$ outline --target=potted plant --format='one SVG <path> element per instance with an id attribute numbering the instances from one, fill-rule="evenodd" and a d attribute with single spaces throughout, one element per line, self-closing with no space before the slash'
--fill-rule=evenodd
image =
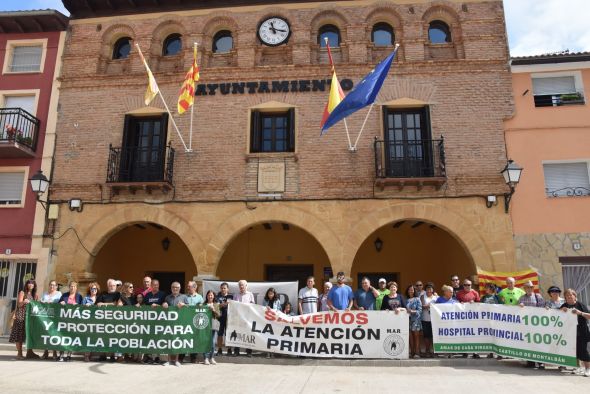
<path id="1" fill-rule="evenodd" d="M 577 93 L 562 94 L 560 97 L 561 102 L 570 104 L 573 103 L 584 103 L 583 96 L 580 92 L 575 92 Z"/>

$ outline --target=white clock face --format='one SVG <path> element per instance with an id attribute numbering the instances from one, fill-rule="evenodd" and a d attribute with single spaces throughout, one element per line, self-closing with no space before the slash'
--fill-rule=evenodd
<path id="1" fill-rule="evenodd" d="M 276 17 L 272 17 L 262 22 L 258 30 L 258 35 L 260 39 L 263 43 L 267 45 L 274 46 L 279 45 L 286 42 L 290 34 L 290 27 L 287 21 L 281 18 Z"/>

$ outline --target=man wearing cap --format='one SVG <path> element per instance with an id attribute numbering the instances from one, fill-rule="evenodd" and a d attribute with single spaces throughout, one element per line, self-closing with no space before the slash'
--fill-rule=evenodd
<path id="1" fill-rule="evenodd" d="M 515 279 L 512 277 L 508 277 L 506 280 L 506 285 L 507 287 L 502 290 L 498 295 L 500 300 L 502 304 L 507 305 L 519 305 L 519 299 L 525 294 L 524 290 L 515 287 Z"/>
<path id="2" fill-rule="evenodd" d="M 386 287 L 387 282 L 385 278 L 380 278 L 378 282 L 378 287 L 377 291 L 379 294 L 376 298 L 375 306 L 376 306 L 375 310 L 381 310 L 381 305 L 385 296 L 390 294 L 390 291 Z"/>
<path id="3" fill-rule="evenodd" d="M 334 311 L 342 310 L 349 311 L 352 307 L 354 296 L 351 287 L 345 284 L 345 276 L 344 272 L 338 272 L 337 277 L 337 284 L 332 287 L 328 296 L 328 304 L 329 310 Z"/>

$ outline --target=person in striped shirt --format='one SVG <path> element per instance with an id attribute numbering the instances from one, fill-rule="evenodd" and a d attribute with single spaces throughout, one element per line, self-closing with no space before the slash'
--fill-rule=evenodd
<path id="1" fill-rule="evenodd" d="M 316 288 L 314 288 L 315 281 L 313 276 L 309 276 L 306 282 L 307 286 L 301 289 L 300 290 L 298 296 L 298 306 L 299 314 L 305 314 L 316 313 L 317 309 L 319 296 L 318 292 Z"/>

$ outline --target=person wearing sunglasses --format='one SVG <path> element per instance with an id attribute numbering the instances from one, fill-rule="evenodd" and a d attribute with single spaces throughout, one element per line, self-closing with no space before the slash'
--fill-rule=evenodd
<path id="1" fill-rule="evenodd" d="M 479 292 L 473 289 L 472 282 L 468 279 L 464 279 L 462 286 L 462 290 L 460 290 L 456 293 L 456 297 L 459 302 L 464 303 L 469 303 L 480 302 L 480 297 Z M 479 354 L 474 353 L 472 358 L 480 358 Z M 467 358 L 469 354 L 465 353 L 461 353 L 463 358 Z"/>

